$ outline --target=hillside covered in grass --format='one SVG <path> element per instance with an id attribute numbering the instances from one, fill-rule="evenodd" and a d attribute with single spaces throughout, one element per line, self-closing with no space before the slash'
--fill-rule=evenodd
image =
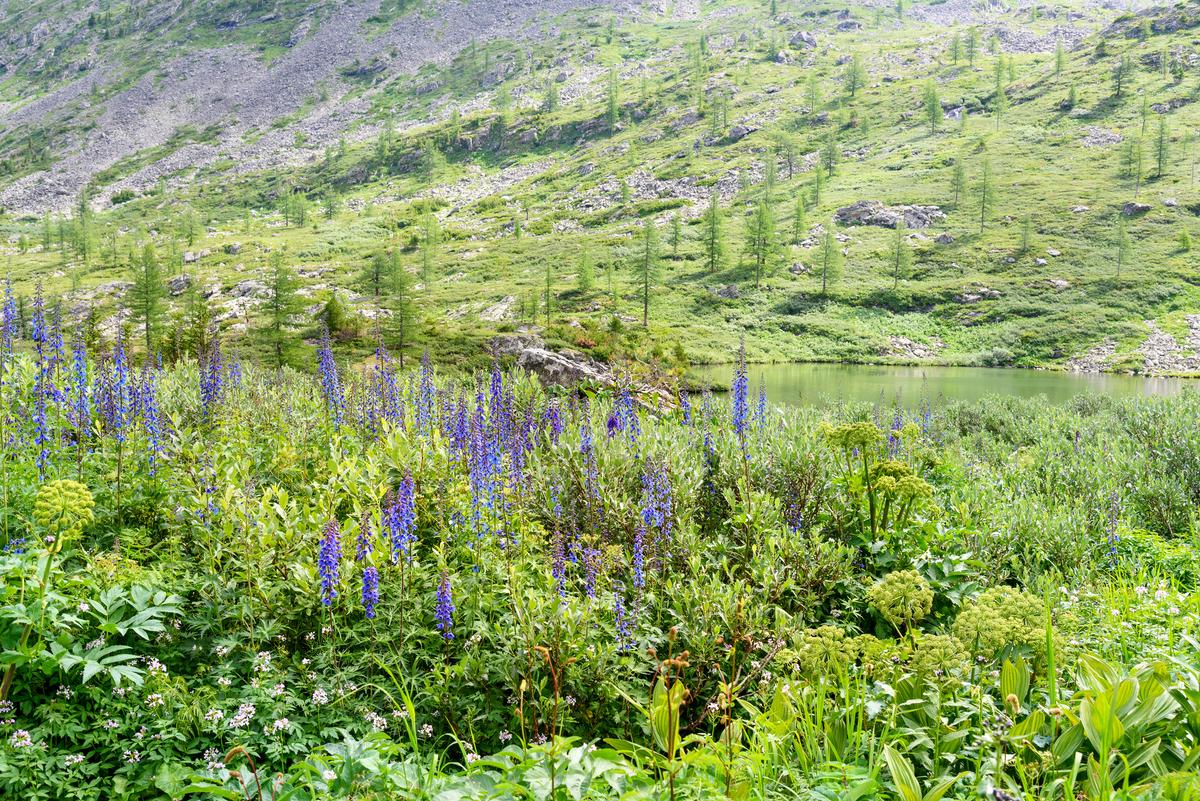
<path id="1" fill-rule="evenodd" d="M 243 353 L 299 363 L 324 322 L 351 353 L 369 354 L 379 336 L 394 350 L 450 361 L 479 358 L 492 335 L 530 327 L 550 344 L 610 361 L 631 357 L 669 369 L 729 359 L 744 334 L 750 359 L 892 361 L 1186 372 L 1200 370 L 1200 298 L 1193 286 L 1191 241 L 1196 231 L 1197 3 L 1122 12 L 1091 4 L 1013 5 L 960 2 L 871 5 L 757 0 L 709 2 L 651 3 L 405 3 L 297 6 L 287 3 L 170 4 L 46 3 L 4 11 L 14 58 L 0 77 L 0 223 L 14 294 L 30 298 L 38 282 L 97 338 L 123 328 L 144 348 L 178 354 L 204 347 L 214 330 Z"/>

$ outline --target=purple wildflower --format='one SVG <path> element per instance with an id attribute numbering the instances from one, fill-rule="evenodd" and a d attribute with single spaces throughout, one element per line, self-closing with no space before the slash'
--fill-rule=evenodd
<path id="1" fill-rule="evenodd" d="M 551 401 L 547 405 L 544 415 L 544 419 L 549 429 L 550 440 L 552 444 L 557 445 L 564 428 L 559 408 L 558 401 Z"/>
<path id="2" fill-rule="evenodd" d="M 635 529 L 633 545 L 633 584 L 635 591 L 640 592 L 645 586 L 645 541 L 646 529 L 644 523 L 639 522 Z"/>
<path id="3" fill-rule="evenodd" d="M 377 569 L 373 566 L 368 566 L 362 572 L 362 587 L 361 596 L 366 618 L 372 620 L 375 616 L 375 608 L 379 599 L 379 578 Z"/>
<path id="4" fill-rule="evenodd" d="M 219 338 L 214 335 L 208 351 L 200 365 L 200 396 L 203 415 L 206 420 L 212 420 L 215 416 L 216 410 L 222 396 L 224 387 L 224 370 L 223 360 Z"/>
<path id="5" fill-rule="evenodd" d="M 435 616 L 436 620 L 436 627 L 446 640 L 454 640 L 453 628 L 453 615 L 455 608 L 453 603 L 450 579 L 448 573 L 443 571 L 441 575 L 437 591 Z"/>
<path id="6" fill-rule="evenodd" d="M 157 371 L 151 368 L 148 361 L 143 367 L 139 403 L 144 430 L 147 440 L 148 472 L 150 477 L 156 476 L 157 466 L 163 452 L 161 441 L 162 434 L 161 425 L 161 416 L 158 402 Z"/>
<path id="7" fill-rule="evenodd" d="M 345 401 L 337 366 L 332 350 L 328 328 L 323 328 L 318 354 L 321 389 L 333 428 L 338 429 L 342 423 Z"/>
<path id="8" fill-rule="evenodd" d="M 596 457 L 590 422 L 590 414 L 586 399 L 580 402 L 580 454 L 584 462 L 585 491 L 588 498 L 600 500 L 600 490 Z"/>
<path id="9" fill-rule="evenodd" d="M 422 433 L 432 433 L 434 421 L 433 419 L 436 406 L 436 390 L 429 352 L 427 349 L 423 355 L 420 368 L 419 375 L 416 415 L 418 428 Z"/>
<path id="10" fill-rule="evenodd" d="M 364 509 L 360 519 L 359 531 L 356 540 L 356 544 L 355 561 L 362 562 L 370 556 L 374 548 L 374 539 L 371 521 L 369 513 Z"/>
<path id="11" fill-rule="evenodd" d="M 321 601 L 326 606 L 331 606 L 338 593 L 336 589 L 338 583 L 341 554 L 340 531 L 336 520 L 330 519 L 324 529 L 319 549 L 318 568 L 321 580 Z"/>
<path id="12" fill-rule="evenodd" d="M 402 553 L 410 559 L 412 546 L 415 541 L 416 518 L 415 501 L 415 486 L 411 473 L 407 473 L 393 496 L 392 502 L 386 511 L 385 520 L 391 544 L 391 559 L 393 564 L 397 563 Z"/>
<path id="13" fill-rule="evenodd" d="M 91 412 L 89 397 L 89 384 L 87 350 L 81 329 L 76 332 L 72 345 L 72 381 L 70 393 L 70 404 L 69 417 L 76 430 L 77 440 L 81 443 L 90 425 Z"/>
<path id="14" fill-rule="evenodd" d="M 743 451 L 745 450 L 745 441 L 749 419 L 748 396 L 748 383 L 744 342 L 739 346 L 738 361 L 731 388 L 732 396 L 732 422 L 735 433 L 742 445 Z"/>
<path id="15" fill-rule="evenodd" d="M 50 455 L 50 444 L 52 440 L 47 419 L 47 401 L 52 392 L 50 359 L 47 354 L 48 341 L 41 283 L 36 288 L 34 300 L 32 322 L 32 334 L 35 350 L 37 373 L 34 390 L 34 405 L 32 415 L 35 432 L 34 442 L 38 448 L 36 462 L 40 479 L 45 479 L 48 460 Z"/>

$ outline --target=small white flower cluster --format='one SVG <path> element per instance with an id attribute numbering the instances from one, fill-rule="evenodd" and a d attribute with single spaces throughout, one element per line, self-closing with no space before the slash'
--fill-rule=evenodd
<path id="1" fill-rule="evenodd" d="M 69 700 L 74 697 L 74 691 L 63 685 L 59 685 L 55 694 L 59 697 Z"/>
<path id="2" fill-rule="evenodd" d="M 127 750 L 123 752 L 123 759 L 129 764 L 135 764 L 141 761 L 142 756 L 138 750 Z"/>
<path id="3" fill-rule="evenodd" d="M 511 741 L 513 736 L 512 733 L 507 730 L 504 730 L 499 733 L 499 739 L 501 743 L 507 743 Z"/>
<path id="4" fill-rule="evenodd" d="M 320 706 L 329 703 L 329 697 L 325 690 L 321 688 L 318 688 L 313 691 L 311 699 L 313 704 Z"/>
<path id="5" fill-rule="evenodd" d="M 103 647 L 106 643 L 105 637 L 99 637 L 85 644 L 85 650 L 94 650 Z"/>
<path id="6" fill-rule="evenodd" d="M 214 772 L 222 768 L 224 764 L 221 753 L 217 748 L 209 748 L 204 753 L 203 757 L 206 762 L 206 768 L 210 771 Z"/>
<path id="7" fill-rule="evenodd" d="M 221 676 L 223 677 L 218 677 L 217 682 L 218 685 L 223 688 L 227 688 L 231 686 L 232 682 L 228 677 Z"/>
<path id="8" fill-rule="evenodd" d="M 110 730 L 114 730 L 120 727 L 119 722 L 114 719 L 108 719 L 102 724 L 103 728 Z"/>
<path id="9" fill-rule="evenodd" d="M 287 717 L 277 719 L 273 722 L 269 733 L 278 733 L 287 730 L 291 723 Z"/>
<path id="10" fill-rule="evenodd" d="M 431 737 L 433 733 L 433 728 L 431 724 L 426 723 L 420 726 L 419 731 L 420 735 L 425 738 Z"/>
<path id="11" fill-rule="evenodd" d="M 265 673 L 270 671 L 272 666 L 272 656 L 270 652 L 266 651 L 261 651 L 256 654 L 253 663 L 253 671 L 257 673 Z"/>
<path id="12" fill-rule="evenodd" d="M 239 707 L 235 715 L 229 722 L 228 727 L 234 729 L 239 729 L 246 728 L 256 713 L 256 707 L 251 703 L 242 703 Z"/>
<path id="13" fill-rule="evenodd" d="M 147 670 L 150 676 L 156 678 L 167 678 L 168 672 L 164 664 L 156 658 L 151 657 L 146 660 Z"/>
<path id="14" fill-rule="evenodd" d="M 29 732 L 20 728 L 12 734 L 10 738 L 10 745 L 14 748 L 21 748 L 32 747 L 34 743 Z"/>
<path id="15" fill-rule="evenodd" d="M 207 710 L 204 716 L 205 721 L 211 723 L 219 723 L 224 717 L 224 713 L 222 710 L 215 708 Z"/>
<path id="16" fill-rule="evenodd" d="M 223 658 L 229 655 L 232 649 L 228 646 L 224 645 L 216 645 L 213 649 L 215 655 L 220 658 Z"/>
<path id="17" fill-rule="evenodd" d="M 386 731 L 388 727 L 388 720 L 371 709 L 365 713 L 364 718 L 372 727 L 376 731 Z"/>
<path id="18" fill-rule="evenodd" d="M 82 763 L 87 759 L 83 754 L 72 754 L 66 756 L 64 759 L 64 765 L 69 768 Z"/>
<path id="19" fill-rule="evenodd" d="M 274 684 L 269 693 L 272 697 L 277 698 L 281 696 L 285 693 L 285 686 L 282 682 Z"/>
<path id="20" fill-rule="evenodd" d="M 145 702 L 146 706 L 151 709 L 163 706 L 166 703 L 161 693 L 151 693 L 146 697 Z"/>

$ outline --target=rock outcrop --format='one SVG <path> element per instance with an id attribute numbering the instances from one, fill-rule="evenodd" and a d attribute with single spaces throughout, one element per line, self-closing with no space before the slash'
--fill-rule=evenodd
<path id="1" fill-rule="evenodd" d="M 923 229 L 946 217 L 938 206 L 928 205 L 906 205 L 888 206 L 880 201 L 872 200 L 859 200 L 852 204 L 838 209 L 835 214 L 835 219 L 839 225 L 865 225 L 895 228 L 902 218 L 908 228 Z"/>
<path id="2" fill-rule="evenodd" d="M 494 356 L 512 356 L 517 366 L 536 376 L 544 385 L 571 388 L 590 385 L 612 388 L 628 384 L 608 366 L 574 350 L 552 351 L 538 335 L 530 333 L 500 335 L 490 340 L 489 349 Z M 674 396 L 665 389 L 637 383 L 632 388 L 643 404 L 650 408 L 670 407 L 676 403 Z"/>

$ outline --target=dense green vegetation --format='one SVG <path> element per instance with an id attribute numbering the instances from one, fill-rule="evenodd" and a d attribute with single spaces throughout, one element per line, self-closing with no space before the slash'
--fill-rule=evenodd
<path id="1" fill-rule="evenodd" d="M 981 793 L 1050 799 L 1193 798 L 1199 749 L 1197 633 L 1198 396 L 1121 402 L 1086 396 L 1064 406 L 1001 399 L 907 413 L 875 406 L 782 412 L 755 398 L 740 367 L 728 401 L 701 394 L 655 411 L 632 394 L 548 394 L 520 372 L 439 377 L 428 364 L 402 373 L 384 353 L 364 372 L 340 366 L 324 339 L 316 377 L 240 364 L 211 342 L 202 363 L 134 365 L 121 342 L 89 354 L 83 337 L 66 353 L 54 316 L 33 305 L 31 343 L 14 343 L 16 303 L 7 304 L 1 357 L 3 573 L 0 784 L 11 797 L 137 799 L 168 797 L 275 798 L 971 798 Z"/>
<path id="2" fill-rule="evenodd" d="M 1084 367 L 1190 373 L 1200 361 L 1194 270 L 1197 3 L 1120 13 L 1089 5 L 977 8 L 952 0 L 869 8 L 824 2 L 669 2 L 620 14 L 592 5 L 447 51 L 411 74 L 388 71 L 410 31 L 439 20 L 437 4 L 390 0 L 372 6 L 235 0 L 177 4 L 40 0 L 0 12 L 14 58 L 0 69 L 0 119 L 28 120 L 0 131 L 0 193 L 31 186 L 49 170 L 67 185 L 115 110 L 140 121 L 151 83 L 228 72 L 230 82 L 253 83 L 256 63 L 279 68 L 280 117 L 237 129 L 244 106 L 173 129 L 136 152 L 102 148 L 78 198 L 0 211 L 7 279 L 0 302 L 0 796 L 51 801 L 181 799 L 778 799 L 1190 801 L 1200 793 L 1200 434 L 1200 398 L 1029 400 L 775 408 L 748 381 L 747 358 L 1060 366 L 1092 350 Z M 547 388 L 512 363 L 541 348 L 582 351 L 595 379 Z M 734 361 L 727 397 L 696 390 L 683 377 L 691 363 Z M 303 68 L 333 70 L 307 97 L 285 68 L 296 51 Z M 314 41 L 366 55 L 333 64 L 306 47 Z M 34 113 L 65 98 L 66 115 Z M 167 118 L 190 120 L 180 97 Z"/>

